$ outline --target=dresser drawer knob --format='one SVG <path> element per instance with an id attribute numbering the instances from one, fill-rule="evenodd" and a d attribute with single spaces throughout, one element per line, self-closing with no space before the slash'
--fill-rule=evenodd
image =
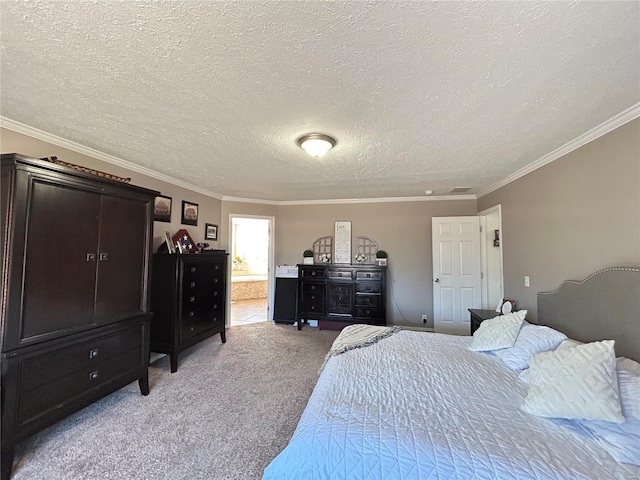
<path id="1" fill-rule="evenodd" d="M 86 256 L 86 261 L 88 262 L 92 262 L 96 260 L 96 258 L 97 258 L 95 253 L 87 253 Z"/>
<path id="2" fill-rule="evenodd" d="M 371 311 L 368 309 L 366 309 L 365 312 L 366 315 L 370 315 Z"/>
<path id="3" fill-rule="evenodd" d="M 195 316 L 195 312 L 194 311 L 190 311 L 189 313 L 189 317 L 193 317 Z"/>
<path id="4" fill-rule="evenodd" d="M 218 278 L 214 278 L 213 283 L 215 284 L 219 283 L 219 279 Z"/>
<path id="5" fill-rule="evenodd" d="M 89 379 L 90 381 L 94 381 L 98 379 L 98 372 L 97 370 L 92 372 L 89 375 Z"/>
<path id="6" fill-rule="evenodd" d="M 190 272 L 193 273 L 197 272 L 196 271 L 196 267 L 194 266 L 193 266 L 190 268 Z"/>
<path id="7" fill-rule="evenodd" d="M 221 269 L 220 268 L 220 266 L 218 265 L 214 265 L 214 269 L 217 270 Z"/>
<path id="8" fill-rule="evenodd" d="M 192 303 L 195 302 L 196 297 L 195 296 L 191 296 L 190 298 L 190 302 Z"/>
<path id="9" fill-rule="evenodd" d="M 316 296 L 315 295 L 311 295 L 311 300 L 315 300 Z"/>
<path id="10" fill-rule="evenodd" d="M 104 252 L 100 252 L 102 253 L 99 253 L 99 259 L 100 261 L 104 261 L 108 260 L 108 253 Z"/>
<path id="11" fill-rule="evenodd" d="M 371 277 L 371 275 L 372 274 L 368 273 L 367 272 L 366 277 Z"/>
<path id="12" fill-rule="evenodd" d="M 96 358 L 98 355 L 98 349 L 92 349 L 94 350 L 90 350 L 89 354 L 89 358 L 92 359 Z"/>
<path id="13" fill-rule="evenodd" d="M 339 300 L 341 302 L 343 299 L 342 295 L 341 297 L 340 295 L 338 298 L 338 302 Z"/>
<path id="14" fill-rule="evenodd" d="M 213 310 L 216 310 L 218 307 L 217 303 L 216 305 L 215 303 L 212 307 Z"/>
<path id="15" fill-rule="evenodd" d="M 214 292 L 213 290 L 213 295 L 215 298 L 218 294 L 218 291 L 216 290 Z"/>
<path id="16" fill-rule="evenodd" d="M 367 285 L 366 290 L 370 290 L 371 288 L 372 287 L 368 286 Z"/>
<path id="17" fill-rule="evenodd" d="M 315 310 L 315 306 L 311 306 L 311 310 Z"/>
<path id="18" fill-rule="evenodd" d="M 194 330 L 194 326 L 190 326 L 189 329 L 192 333 Z"/>
<path id="19" fill-rule="evenodd" d="M 191 282 L 190 285 L 191 288 L 195 288 L 196 284 L 196 282 Z"/>
<path id="20" fill-rule="evenodd" d="M 339 272 L 338 275 L 338 277 L 342 277 L 343 273 L 342 275 L 342 272 Z"/>
<path id="21" fill-rule="evenodd" d="M 316 276 L 317 272 L 314 271 L 312 272 L 311 273 L 312 276 Z"/>

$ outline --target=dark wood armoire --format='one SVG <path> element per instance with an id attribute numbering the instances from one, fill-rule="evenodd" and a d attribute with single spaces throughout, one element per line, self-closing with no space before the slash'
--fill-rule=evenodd
<path id="1" fill-rule="evenodd" d="M 149 277 L 153 221 L 152 208 L 156 192 L 49 162 L 16 154 L 2 154 L 1 159 L 2 262 L 1 361 L 2 480 L 10 478 L 15 444 L 23 439 L 137 379 L 143 396 L 149 393 L 148 370 L 150 320 Z"/>

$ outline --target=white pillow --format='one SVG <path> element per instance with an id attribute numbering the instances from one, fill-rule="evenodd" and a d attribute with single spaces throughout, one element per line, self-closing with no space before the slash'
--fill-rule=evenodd
<path id="1" fill-rule="evenodd" d="M 543 352 L 533 356 L 529 370 L 529 390 L 522 408 L 525 412 L 544 417 L 575 419 L 598 420 L 620 423 L 625 421 L 622 414 L 616 372 L 616 362 L 614 350 L 614 341 L 608 340 L 547 352 Z"/>
<path id="2" fill-rule="evenodd" d="M 603 421 L 586 420 L 580 421 L 581 425 L 585 426 L 593 435 L 601 446 L 615 459 L 619 462 L 640 466 L 640 376 L 621 368 L 617 371 L 622 410 L 626 422 L 620 424 Z"/>
<path id="3" fill-rule="evenodd" d="M 482 322 L 479 327 L 474 333 L 469 349 L 475 351 L 489 351 L 512 347 L 515 341 L 521 326 L 527 313 L 527 310 L 520 310 L 520 311 L 496 317 Z"/>
<path id="4" fill-rule="evenodd" d="M 618 370 L 623 369 L 633 373 L 640 376 L 640 363 L 624 357 L 617 357 L 617 364 Z"/>
<path id="5" fill-rule="evenodd" d="M 565 420 L 571 424 L 579 425 L 587 429 L 596 440 L 616 461 L 640 466 L 640 375 L 623 367 L 618 358 L 617 376 L 623 415 L 625 419 L 625 423 L 613 423 L 605 421 L 591 420 Z M 520 373 L 519 378 L 528 384 L 529 369 Z"/>
<path id="6" fill-rule="evenodd" d="M 558 349 L 571 348 L 580 345 L 584 345 L 584 343 L 571 339 L 568 338 L 560 344 L 557 348 Z"/>
<path id="7" fill-rule="evenodd" d="M 523 370 L 528 368 L 533 355 L 542 352 L 556 349 L 567 337 L 563 334 L 549 327 L 529 324 L 526 321 L 520 330 L 513 347 L 494 352 L 508 367 L 514 370 Z"/>

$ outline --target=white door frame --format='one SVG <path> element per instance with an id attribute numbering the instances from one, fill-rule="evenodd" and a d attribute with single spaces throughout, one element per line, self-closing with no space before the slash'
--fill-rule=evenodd
<path id="1" fill-rule="evenodd" d="M 275 270 L 274 266 L 275 252 L 275 216 L 269 216 L 250 215 L 236 214 L 229 214 L 228 231 L 228 242 L 229 256 L 232 252 L 233 240 L 233 220 L 237 218 L 257 219 L 269 221 L 269 237 L 268 260 L 268 289 L 267 293 L 268 309 L 268 319 L 273 321 L 273 306 L 275 286 Z M 226 320 L 226 327 L 230 327 L 231 311 L 231 279 L 232 269 L 230 264 L 227 273 L 227 310 L 228 314 Z M 229 259 L 229 263 L 231 264 L 232 259 Z"/>
<path id="2" fill-rule="evenodd" d="M 504 236 L 502 226 L 501 203 L 477 213 L 480 218 L 480 224 L 482 228 L 481 241 L 481 271 L 483 272 L 482 279 L 482 309 L 495 309 L 498 305 L 489 305 L 488 296 L 488 276 L 486 272 L 488 271 L 488 261 L 487 263 L 488 248 L 493 248 L 486 240 L 486 216 L 497 211 L 498 213 L 499 226 L 500 244 L 499 248 L 500 258 L 500 284 L 501 298 L 504 298 L 504 271 L 503 250 Z"/>

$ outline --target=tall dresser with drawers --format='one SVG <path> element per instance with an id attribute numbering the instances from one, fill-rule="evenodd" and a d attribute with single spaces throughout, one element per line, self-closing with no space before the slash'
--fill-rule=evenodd
<path id="1" fill-rule="evenodd" d="M 170 354 L 171 373 L 177 371 L 179 353 L 213 335 L 220 333 L 222 343 L 226 343 L 225 324 L 227 254 L 223 252 L 194 254 L 154 254 L 153 263 L 151 304 L 155 315 L 151 329 L 151 351 Z"/>
<path id="2" fill-rule="evenodd" d="M 1 303 L 2 391 L 1 414 L 2 436 L 2 480 L 10 476 L 15 445 L 34 433 L 137 379 L 142 395 L 149 394 L 148 373 L 150 311 L 148 299 L 152 233 L 152 205 L 156 192 L 39 159 L 4 153 L 1 158 L 2 232 L 2 299 Z"/>
<path id="3" fill-rule="evenodd" d="M 347 325 L 356 324 L 386 325 L 386 268 L 370 265 L 310 265 L 298 264 L 298 299 L 296 320 L 300 330 L 303 322 L 310 320 L 319 320 L 319 328 L 340 329 Z"/>

